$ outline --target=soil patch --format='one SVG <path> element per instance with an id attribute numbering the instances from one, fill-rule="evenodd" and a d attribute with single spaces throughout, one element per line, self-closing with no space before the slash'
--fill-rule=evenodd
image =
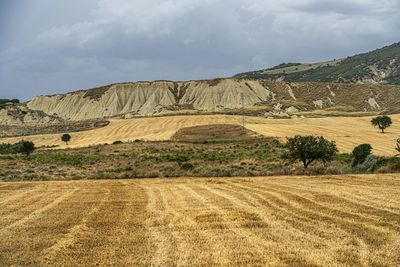
<path id="1" fill-rule="evenodd" d="M 253 139 L 257 138 L 258 134 L 252 131 L 245 129 L 239 125 L 225 124 L 213 124 L 211 125 L 203 125 L 183 128 L 177 131 L 175 135 L 171 139 L 178 141 L 190 141 L 213 140 L 222 140 L 226 139 L 229 140 L 233 139 L 240 140 L 246 140 Z"/>

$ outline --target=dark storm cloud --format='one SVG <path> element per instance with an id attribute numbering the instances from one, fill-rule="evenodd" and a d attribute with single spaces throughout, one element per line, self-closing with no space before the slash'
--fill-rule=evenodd
<path id="1" fill-rule="evenodd" d="M 14 4 L 20 1 L 3 0 L 0 6 L 8 19 L 1 19 L 0 34 L 7 40 L 0 45 L 0 63 L 1 97 L 20 97 L 26 100 L 36 95 L 63 92 L 116 82 L 165 79 L 182 80 L 230 76 L 238 72 L 266 67 L 289 61 L 310 62 L 342 57 L 374 49 L 398 41 L 400 34 L 400 6 L 397 0 L 374 1 L 370 0 L 300 0 L 294 1 L 282 0 L 125 0 L 53 1 L 49 0 L 21 1 L 24 5 Z"/>

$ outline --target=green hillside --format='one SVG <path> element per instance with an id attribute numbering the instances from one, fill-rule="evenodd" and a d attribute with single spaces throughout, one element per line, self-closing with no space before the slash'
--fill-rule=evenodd
<path id="1" fill-rule="evenodd" d="M 264 79 L 271 80 L 282 80 L 292 82 L 300 82 L 305 81 L 351 83 L 361 82 L 368 83 L 393 84 L 400 84 L 400 42 L 389 46 L 370 52 L 349 57 L 342 59 L 310 64 L 292 63 L 283 63 L 270 69 L 248 72 L 235 75 L 236 78 Z"/>

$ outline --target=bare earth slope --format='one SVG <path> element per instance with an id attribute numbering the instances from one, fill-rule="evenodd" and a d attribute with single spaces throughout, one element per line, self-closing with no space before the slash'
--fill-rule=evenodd
<path id="1" fill-rule="evenodd" d="M 115 84 L 103 87 L 69 93 L 64 95 L 42 96 L 35 97 L 32 101 L 14 106 L 7 107 L 0 112 L 0 125 L 47 123 L 65 121 L 74 121 L 114 117 L 131 118 L 137 116 L 148 116 L 158 114 L 165 114 L 185 110 L 200 112 L 206 111 L 210 112 L 231 113 L 241 107 L 241 96 L 243 92 L 246 108 L 253 110 L 261 107 L 262 112 L 258 115 L 269 116 L 267 112 L 289 112 L 289 110 L 306 111 L 339 107 L 343 109 L 353 111 L 400 112 L 400 86 L 339 84 L 331 83 L 313 83 L 307 82 L 301 83 L 269 82 L 261 80 L 231 79 L 215 79 L 211 80 L 180 82 L 160 81 Z"/>
<path id="2" fill-rule="evenodd" d="M 94 266 L 98 265 L 137 266 L 205 265 L 236 266 L 242 265 L 285 266 L 400 266 L 400 178 L 398 174 L 388 175 L 361 175 L 305 177 L 233 178 L 211 179 L 161 179 L 16 183 L 0 183 L 0 264 L 6 266 L 41 266 L 45 265 L 62 266 Z"/>
<path id="3" fill-rule="evenodd" d="M 383 134 L 370 123 L 371 117 L 351 117 L 345 118 L 341 117 L 290 119 L 270 119 L 255 117 L 246 117 L 246 128 L 250 130 L 266 136 L 278 137 L 285 141 L 285 136 L 293 136 L 297 134 L 304 135 L 321 135 L 330 140 L 335 140 L 341 152 L 351 152 L 355 146 L 364 143 L 368 143 L 372 145 L 374 154 L 391 156 L 397 153 L 394 149 L 396 140 L 399 136 L 400 130 L 400 115 L 391 115 L 393 125 Z M 22 139 L 32 141 L 38 146 L 46 146 L 59 145 L 58 148 L 75 147 L 85 147 L 89 145 L 94 145 L 107 143 L 111 143 L 117 140 L 124 141 L 133 141 L 137 139 L 152 140 L 169 140 L 179 129 L 198 125 L 221 124 L 228 124 L 241 125 L 243 119 L 239 116 L 217 115 L 200 115 L 196 116 L 175 116 L 129 119 L 119 119 L 111 120 L 111 123 L 105 127 L 87 131 L 70 133 L 72 137 L 70 143 L 67 147 L 61 140 L 61 134 L 55 134 L 39 135 L 9 138 L 1 138 L 0 143 L 13 143 Z"/>

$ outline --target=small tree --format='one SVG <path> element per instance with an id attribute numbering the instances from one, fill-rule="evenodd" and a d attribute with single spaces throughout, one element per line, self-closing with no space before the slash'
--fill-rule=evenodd
<path id="1" fill-rule="evenodd" d="M 352 152 L 352 156 L 354 157 L 354 160 L 352 164 L 353 167 L 361 163 L 363 163 L 367 156 L 371 154 L 371 152 L 372 148 L 370 144 L 360 144 L 354 148 Z"/>
<path id="2" fill-rule="evenodd" d="M 324 137 L 320 136 L 317 137 L 313 136 L 303 136 L 297 135 L 292 138 L 287 138 L 286 148 L 288 149 L 288 152 L 283 155 L 283 158 L 291 162 L 299 161 L 303 162 L 304 168 L 307 168 L 310 164 L 316 160 L 320 160 L 325 163 L 333 159 L 334 155 L 338 152 L 335 142 L 326 140 Z"/>
<path id="3" fill-rule="evenodd" d="M 381 116 L 378 116 L 372 119 L 371 121 L 372 125 L 377 126 L 384 134 L 384 130 L 392 124 L 392 121 L 390 117 L 385 115 Z"/>
<path id="4" fill-rule="evenodd" d="M 68 145 L 69 140 L 70 142 L 71 136 L 68 134 L 63 134 L 61 138 L 62 141 L 66 142 L 66 145 Z"/>
<path id="5" fill-rule="evenodd" d="M 14 144 L 14 148 L 17 153 L 23 153 L 27 155 L 28 156 L 35 150 L 35 146 L 33 142 L 27 141 L 21 140 L 23 141 L 17 142 L 19 143 Z"/>

